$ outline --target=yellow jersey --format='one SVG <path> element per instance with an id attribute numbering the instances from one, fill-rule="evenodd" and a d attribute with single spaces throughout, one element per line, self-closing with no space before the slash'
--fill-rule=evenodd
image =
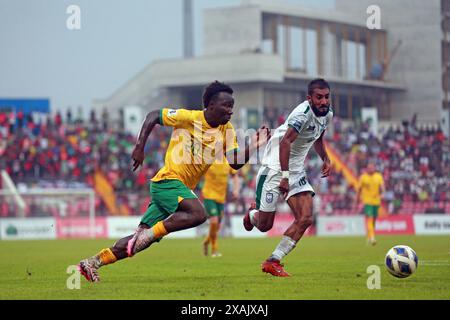
<path id="1" fill-rule="evenodd" d="M 193 190 L 201 178 L 217 158 L 221 157 L 226 153 L 238 149 L 236 134 L 234 128 L 230 122 L 213 129 L 205 119 L 203 111 L 196 110 L 176 109 L 166 109 L 161 109 L 160 119 L 161 125 L 173 127 L 175 129 L 172 133 L 170 142 L 166 154 L 164 167 L 150 180 L 156 182 L 164 180 L 179 180 L 189 188 Z"/>
<path id="2" fill-rule="evenodd" d="M 359 180 L 358 184 L 361 194 L 361 199 L 364 205 L 370 205 L 379 206 L 381 203 L 381 188 L 384 184 L 383 178 L 381 174 L 377 172 L 373 173 L 375 174 L 370 175 L 366 173 L 362 174 Z"/>
<path id="3" fill-rule="evenodd" d="M 216 161 L 208 170 L 205 175 L 205 180 L 202 192 L 204 199 L 212 200 L 222 204 L 225 203 L 227 193 L 228 179 L 229 174 L 234 174 L 238 171 L 232 169 L 229 165 L 225 158 L 224 161 Z"/>

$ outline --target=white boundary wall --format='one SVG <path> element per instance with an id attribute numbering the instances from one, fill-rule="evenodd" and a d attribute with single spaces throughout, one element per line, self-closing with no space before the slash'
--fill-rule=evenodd
<path id="1" fill-rule="evenodd" d="M 56 239 L 56 222 L 54 218 L 32 218 L 28 219 L 20 218 L 5 218 L 0 220 L 0 239 L 15 240 L 43 239 Z"/>
<path id="2" fill-rule="evenodd" d="M 343 217 L 336 216 L 336 217 L 331 216 L 329 217 L 318 217 L 317 222 L 317 236 L 364 236 L 366 233 L 365 223 L 365 219 L 363 216 Z"/>
<path id="3" fill-rule="evenodd" d="M 450 215 L 435 215 L 425 214 L 423 215 L 414 215 L 413 217 L 415 229 L 415 235 L 450 235 Z"/>
<path id="4" fill-rule="evenodd" d="M 7 240 L 52 239 L 63 238 L 67 238 L 67 232 L 62 232 L 57 228 L 68 228 L 65 225 L 60 223 L 61 219 L 49 218 L 0 218 L 0 239 Z M 318 217 L 317 222 L 317 236 L 364 236 L 366 232 L 364 216 L 355 216 L 353 217 Z M 415 215 L 412 217 L 414 224 L 415 235 L 450 235 L 450 215 L 433 215 L 425 214 L 423 215 Z M 97 236 L 104 238 L 117 239 L 132 234 L 138 225 L 141 217 L 137 216 L 135 217 L 116 217 L 98 218 L 97 223 L 102 223 L 106 225 L 106 229 Z M 231 236 L 238 238 L 260 238 L 269 236 L 265 233 L 259 232 L 256 228 L 251 232 L 245 231 L 242 225 L 242 216 L 237 216 L 231 218 Z M 201 236 L 198 228 L 194 228 L 170 234 L 166 238 L 193 238 Z M 84 232 L 87 238 L 91 236 L 88 232 Z"/>

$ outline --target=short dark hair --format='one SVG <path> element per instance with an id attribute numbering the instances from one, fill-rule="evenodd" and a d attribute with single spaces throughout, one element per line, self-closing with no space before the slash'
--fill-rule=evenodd
<path id="1" fill-rule="evenodd" d="M 310 95 L 311 96 L 314 92 L 315 89 L 329 89 L 330 91 L 330 87 L 327 81 L 321 78 L 319 78 L 311 81 L 308 85 L 308 95 Z"/>
<path id="2" fill-rule="evenodd" d="M 203 95 L 203 102 L 205 109 L 209 105 L 211 101 L 215 99 L 220 92 L 225 92 L 231 94 L 234 92 L 232 88 L 224 83 L 222 83 L 216 80 L 216 81 L 208 85 L 205 89 Z"/>

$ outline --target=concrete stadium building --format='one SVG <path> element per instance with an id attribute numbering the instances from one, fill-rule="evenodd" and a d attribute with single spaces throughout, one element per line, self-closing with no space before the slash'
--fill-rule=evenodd
<path id="1" fill-rule="evenodd" d="M 447 131 L 448 125 L 450 80 L 448 72 L 450 65 L 450 6 L 448 0 L 374 0 L 335 0 L 335 9 L 311 9 L 278 1 L 244 0 L 239 6 L 204 10 L 204 55 L 197 57 L 154 61 L 107 98 L 93 101 L 93 106 L 100 109 L 107 107 L 111 116 L 118 118 L 119 110 L 136 105 L 145 113 L 154 109 L 168 106 L 191 108 L 202 108 L 201 98 L 203 87 L 214 80 L 224 81 L 235 89 L 236 107 L 233 123 L 241 128 L 258 126 L 261 120 L 275 111 L 291 109 L 306 98 L 306 84 L 314 78 L 323 77 L 331 82 L 334 111 L 341 119 L 351 122 L 360 119 L 362 110 L 367 107 L 376 108 L 380 124 L 400 123 L 404 120 L 409 120 L 416 112 L 419 123 L 439 124 Z M 370 17 L 366 9 L 375 3 L 380 9 L 381 29 L 369 29 L 366 22 Z"/>

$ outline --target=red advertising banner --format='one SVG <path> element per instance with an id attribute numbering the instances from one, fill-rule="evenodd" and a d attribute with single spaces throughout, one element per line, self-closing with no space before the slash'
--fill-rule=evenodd
<path id="1" fill-rule="evenodd" d="M 391 234 L 415 234 L 414 223 L 412 215 L 399 215 L 397 216 L 391 216 L 384 218 L 378 218 L 376 222 L 376 227 L 375 229 L 376 233 L 381 235 L 386 234 L 386 235 Z"/>
<path id="2" fill-rule="evenodd" d="M 59 218 L 56 219 L 56 235 L 58 239 L 77 238 L 89 238 L 91 235 L 91 230 L 90 219 L 86 217 L 87 218 L 69 218 L 65 219 Z M 107 238 L 108 236 L 107 221 L 105 217 L 99 217 L 95 219 L 95 238 Z"/>
<path id="3" fill-rule="evenodd" d="M 275 217 L 274 224 L 271 230 L 267 232 L 267 236 L 271 237 L 275 237 L 282 236 L 289 226 L 293 223 L 294 219 L 294 217 L 290 214 L 277 214 Z M 313 225 L 306 230 L 304 236 L 310 236 L 315 235 L 316 231 L 316 229 Z"/>

